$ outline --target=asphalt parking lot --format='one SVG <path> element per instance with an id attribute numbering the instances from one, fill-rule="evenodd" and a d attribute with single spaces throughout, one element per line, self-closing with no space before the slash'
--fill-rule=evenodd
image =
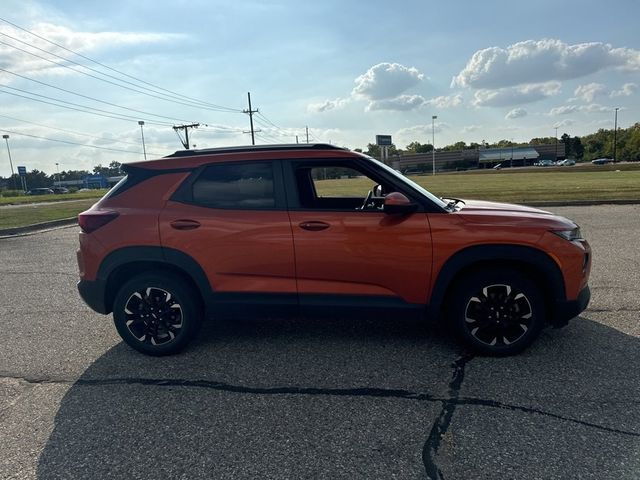
<path id="1" fill-rule="evenodd" d="M 423 324 L 386 318 L 356 321 L 345 318 L 306 320 L 229 321 L 206 324 L 196 344 L 179 356 L 158 359 L 142 356 L 121 343 L 109 318 L 94 313 L 81 302 L 75 290 L 77 227 L 0 241 L 0 479 L 151 478 L 320 478 L 479 479 L 510 478 L 543 479 L 640 479 L 640 247 L 640 205 L 588 207 L 555 207 L 550 209 L 577 221 L 593 247 L 592 302 L 588 310 L 562 330 L 546 329 L 533 347 L 517 357 L 498 359 L 469 356 L 443 332 Z"/>

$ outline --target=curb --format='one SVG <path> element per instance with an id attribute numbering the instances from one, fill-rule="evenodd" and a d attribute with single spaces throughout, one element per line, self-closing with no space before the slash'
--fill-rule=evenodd
<path id="1" fill-rule="evenodd" d="M 8 238 L 34 233 L 38 233 L 61 227 L 65 227 L 77 224 L 77 216 L 68 218 L 25 226 L 6 229 L 0 229 L 0 238 Z"/>

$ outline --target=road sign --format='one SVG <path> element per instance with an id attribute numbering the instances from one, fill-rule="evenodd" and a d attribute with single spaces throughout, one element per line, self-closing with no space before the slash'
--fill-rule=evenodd
<path id="1" fill-rule="evenodd" d="M 24 166 L 17 166 L 18 172 L 20 176 L 26 176 L 27 172 L 26 167 Z"/>
<path id="2" fill-rule="evenodd" d="M 390 135 L 376 135 L 376 145 L 381 146 L 391 146 L 392 144 L 392 136 Z"/>

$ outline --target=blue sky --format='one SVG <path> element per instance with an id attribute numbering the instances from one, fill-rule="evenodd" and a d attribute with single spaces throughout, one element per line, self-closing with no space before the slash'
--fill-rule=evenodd
<path id="1" fill-rule="evenodd" d="M 58 162 L 61 170 L 93 167 L 100 163 L 136 161 L 142 159 L 139 120 L 143 120 L 148 156 L 160 156 L 182 148 L 170 125 L 188 121 L 209 125 L 191 132 L 191 142 L 199 148 L 249 143 L 246 92 L 251 91 L 254 108 L 259 108 L 257 143 L 289 143 L 303 137 L 307 125 L 312 139 L 353 148 L 364 147 L 379 134 L 391 134 L 399 148 L 412 141 L 431 142 L 431 116 L 436 114 L 436 146 L 460 141 L 528 140 L 533 137 L 566 133 L 580 135 L 613 126 L 614 108 L 619 107 L 619 126 L 626 127 L 640 120 L 640 36 L 637 32 L 640 4 L 637 0 L 617 1 L 460 2 L 246 1 L 242 2 L 190 1 L 31 2 L 4 0 L 0 17 L 67 48 L 148 83 L 153 87 L 88 61 L 0 20 L 0 130 L 8 135 L 14 163 L 54 173 Z M 51 98 L 129 116 L 109 118 L 29 100 L 34 97 L 49 102 Z M 198 105 L 171 102 L 156 86 L 199 100 Z M 10 173 L 5 149 L 0 147 L 0 176 Z M 83 74 L 79 71 L 129 86 L 147 94 L 131 91 Z M 204 102 L 226 107 L 222 110 L 203 108 Z M 63 59 L 68 59 L 95 69 L 91 72 Z M 82 145 L 58 143 L 33 137 L 43 137 Z M 56 65 L 32 54 L 66 65 Z"/>

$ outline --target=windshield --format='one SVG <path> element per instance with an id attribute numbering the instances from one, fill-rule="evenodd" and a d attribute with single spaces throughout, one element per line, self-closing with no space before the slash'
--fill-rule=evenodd
<path id="1" fill-rule="evenodd" d="M 434 195 L 415 182 L 406 177 L 396 170 L 374 158 L 366 156 L 366 158 L 374 162 L 379 166 L 399 180 L 406 184 L 408 184 L 414 189 L 418 191 L 434 203 L 444 209 L 447 207 L 447 203 L 440 198 Z"/>

